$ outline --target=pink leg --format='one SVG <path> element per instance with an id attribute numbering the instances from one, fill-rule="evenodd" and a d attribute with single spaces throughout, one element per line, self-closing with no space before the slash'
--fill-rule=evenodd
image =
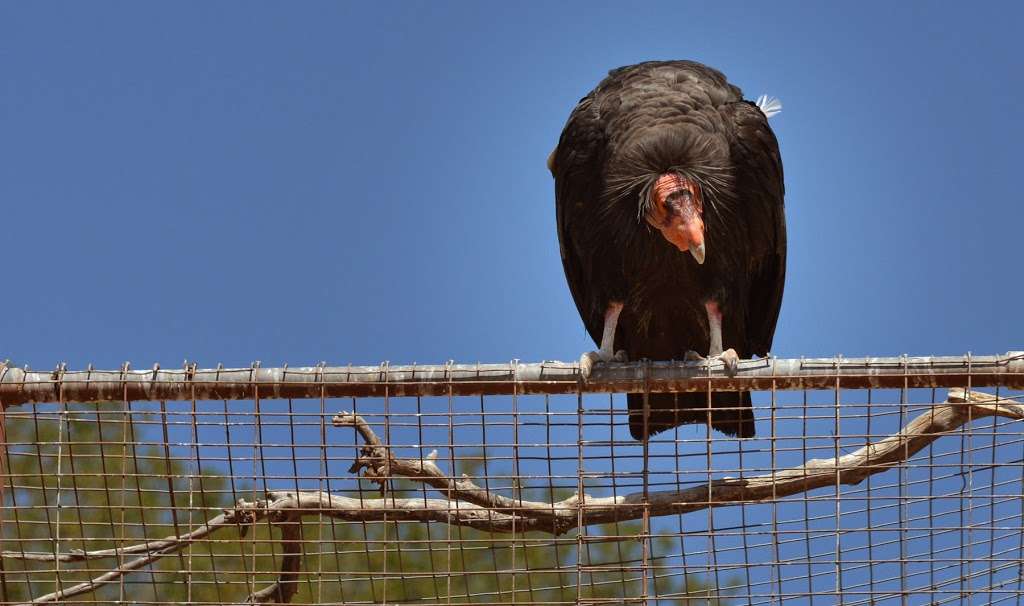
<path id="1" fill-rule="evenodd" d="M 705 303 L 705 308 L 708 316 L 710 341 L 707 361 L 718 359 L 724 364 L 727 372 L 730 376 L 735 374 L 738 368 L 739 357 L 733 348 L 723 351 L 722 334 L 722 327 L 723 315 L 717 302 L 712 300 Z M 685 359 L 689 361 L 702 360 L 706 359 L 695 352 L 690 351 L 686 353 Z"/>
<path id="2" fill-rule="evenodd" d="M 600 350 L 584 353 L 580 359 L 580 372 L 585 380 L 592 374 L 593 364 L 597 362 L 626 361 L 627 357 L 625 352 L 621 350 L 617 352 L 614 349 L 614 338 L 619 316 L 623 308 L 623 302 L 611 302 L 605 312 L 604 322 Z"/>
<path id="3" fill-rule="evenodd" d="M 714 357 L 722 354 L 722 336 L 721 332 L 722 324 L 722 314 L 717 302 L 712 300 L 705 303 L 705 307 L 708 316 L 710 333 L 710 340 L 709 357 Z"/>

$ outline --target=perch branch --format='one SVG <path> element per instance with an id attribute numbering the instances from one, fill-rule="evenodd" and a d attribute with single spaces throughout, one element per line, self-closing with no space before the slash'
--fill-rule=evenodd
<path id="1" fill-rule="evenodd" d="M 94 590 L 230 525 L 244 529 L 267 516 L 281 527 L 284 549 L 278 581 L 248 597 L 250 603 L 286 603 L 297 591 L 301 554 L 301 517 L 308 515 L 324 515 L 347 521 L 406 520 L 435 521 L 496 532 L 544 531 L 558 535 L 580 526 L 638 519 L 644 515 L 661 516 L 748 502 L 763 502 L 824 487 L 859 483 L 869 476 L 892 468 L 928 446 L 932 442 L 971 421 L 992 416 L 1024 421 L 1024 405 L 984 393 L 955 389 L 949 392 L 946 402 L 937 404 L 908 423 L 897 433 L 838 458 L 814 459 L 799 466 L 747 478 L 723 479 L 682 490 L 596 498 L 577 495 L 554 503 L 522 502 L 491 493 L 466 479 L 456 480 L 444 474 L 431 458 L 423 462 L 394 457 L 362 418 L 347 412 L 334 417 L 334 425 L 355 427 L 366 443 L 353 466 L 353 473 L 365 469 L 369 478 L 377 482 L 399 476 L 421 481 L 441 491 L 445 499 L 405 498 L 354 499 L 323 492 L 268 492 L 268 501 L 241 502 L 186 534 L 123 548 L 55 555 L 2 552 L 4 557 L 41 561 L 85 559 L 142 553 L 147 554 L 79 585 L 34 599 L 31 603 L 57 602 Z"/>

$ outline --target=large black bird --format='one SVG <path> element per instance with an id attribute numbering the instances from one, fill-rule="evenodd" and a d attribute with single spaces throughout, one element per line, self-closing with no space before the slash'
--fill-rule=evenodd
<path id="1" fill-rule="evenodd" d="M 614 69 L 573 111 L 547 163 L 555 179 L 557 223 L 562 261 L 570 289 L 588 331 L 600 349 L 580 357 L 582 374 L 588 378 L 594 363 L 635 359 L 703 359 L 695 350 L 723 362 L 730 373 L 736 372 L 739 359 L 766 355 L 771 345 L 783 293 L 786 250 L 783 173 L 778 144 L 766 118 L 782 107 L 767 97 L 751 103 L 719 71 L 692 61 L 656 61 Z M 709 412 L 707 393 L 650 394 L 646 436 L 642 394 L 628 394 L 630 432 L 637 439 L 686 423 L 707 423 L 730 436 L 753 437 L 755 428 L 749 392 L 712 393 Z"/>

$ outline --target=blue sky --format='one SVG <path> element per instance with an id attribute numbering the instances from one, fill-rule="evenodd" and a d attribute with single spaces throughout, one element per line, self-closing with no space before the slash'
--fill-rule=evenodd
<path id="1" fill-rule="evenodd" d="M 719 68 L 751 98 L 765 92 L 782 98 L 785 111 L 773 120 L 785 161 L 791 263 L 774 352 L 783 356 L 995 353 L 1024 347 L 1024 327 L 1013 303 L 1021 298 L 1019 152 L 1024 67 L 1017 38 L 1023 10 L 1017 4 L 865 3 L 596 4 L 592 3 L 9 3 L 0 4 L 0 190 L 4 279 L 0 356 L 46 369 L 65 359 L 73 367 L 181 363 L 276 364 L 480 361 L 574 359 L 590 345 L 564 283 L 555 234 L 552 182 L 544 163 L 571 108 L 610 68 L 651 58 L 690 58 Z"/>

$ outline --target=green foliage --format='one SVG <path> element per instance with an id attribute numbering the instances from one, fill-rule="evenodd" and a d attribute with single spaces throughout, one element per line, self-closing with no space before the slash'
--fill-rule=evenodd
<path id="1" fill-rule="evenodd" d="M 251 486 L 228 485 L 225 470 L 208 467 L 199 470 L 189 452 L 165 445 L 159 414 L 126 413 L 121 404 L 68 406 L 66 415 L 57 410 L 9 414 L 7 424 L 10 485 L 5 494 L 4 545 L 5 551 L 50 553 L 123 547 L 187 532 L 216 515 L 240 497 L 252 499 Z M 434 523 L 404 522 L 343 522 L 310 514 L 303 519 L 303 558 L 298 591 L 292 604 L 354 602 L 488 603 L 519 602 L 575 603 L 577 599 L 637 597 L 643 594 L 641 567 L 643 545 L 633 538 L 641 530 L 637 522 L 588 528 L 585 536 L 553 537 L 543 533 L 497 534 Z M 234 603 L 275 581 L 281 551 L 280 532 L 264 520 L 244 534 L 230 527 L 79 599 L 105 602 Z M 70 563 L 30 562 L 5 558 L 2 580 L 3 602 L 19 602 L 80 583 L 119 566 L 117 557 Z M 706 582 L 676 572 L 669 557 L 651 560 L 657 578 L 648 580 L 648 594 L 661 596 L 659 604 L 720 604 L 722 599 Z M 529 485 L 505 491 L 529 499 L 562 499 L 568 494 Z M 399 497 L 428 495 L 420 484 L 392 481 L 389 493 Z M 458 472 L 480 477 L 483 454 L 464 453 Z M 361 491 L 367 499 L 380 494 L 364 481 Z M 671 546 L 654 540 L 654 553 L 670 553 Z"/>

